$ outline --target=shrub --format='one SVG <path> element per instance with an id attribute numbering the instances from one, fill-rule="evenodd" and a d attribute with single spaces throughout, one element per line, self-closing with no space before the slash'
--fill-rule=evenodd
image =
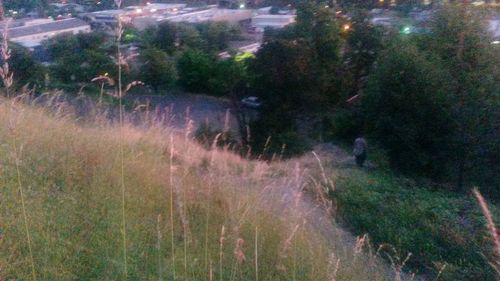
<path id="1" fill-rule="evenodd" d="M 262 156 L 266 158 L 270 159 L 274 156 L 278 156 L 289 157 L 299 155 L 310 149 L 308 142 L 297 132 L 294 120 L 286 114 L 268 113 L 250 124 L 251 145 L 253 154 L 258 156 Z"/>

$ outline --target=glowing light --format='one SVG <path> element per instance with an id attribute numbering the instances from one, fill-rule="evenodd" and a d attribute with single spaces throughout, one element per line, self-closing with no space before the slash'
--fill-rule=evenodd
<path id="1" fill-rule="evenodd" d="M 348 24 L 344 24 L 343 27 L 344 31 L 348 31 L 350 29 L 350 25 Z"/>
<path id="2" fill-rule="evenodd" d="M 491 44 L 496 44 L 494 45 L 500 44 L 500 40 L 494 40 L 496 41 L 492 41 Z"/>
<path id="3" fill-rule="evenodd" d="M 245 8 L 245 4 L 240 4 L 239 7 L 240 9 L 244 9 Z"/>
<path id="4" fill-rule="evenodd" d="M 137 8 L 136 11 L 136 13 L 141 13 L 144 11 L 140 8 Z"/>
<path id="5" fill-rule="evenodd" d="M 410 34 L 411 32 L 411 27 L 407 26 L 403 28 L 402 32 L 405 34 Z"/>

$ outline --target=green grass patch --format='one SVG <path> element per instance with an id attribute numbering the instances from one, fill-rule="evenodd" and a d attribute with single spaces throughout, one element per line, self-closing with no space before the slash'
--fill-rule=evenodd
<path id="1" fill-rule="evenodd" d="M 332 194 L 338 205 L 340 219 L 358 235 L 367 233 L 375 245 L 388 244 L 395 248 L 400 258 L 404 259 L 408 253 L 412 254 L 408 264 L 413 269 L 425 274 L 437 275 L 441 268 L 446 264 L 439 280 L 495 280 L 494 272 L 487 259 L 491 257 L 492 245 L 485 228 L 485 222 L 475 201 L 471 196 L 447 192 L 435 191 L 411 180 L 394 176 L 391 172 L 349 169 L 339 177 L 336 191 Z M 493 211 L 497 218 L 499 213 L 496 207 Z"/>

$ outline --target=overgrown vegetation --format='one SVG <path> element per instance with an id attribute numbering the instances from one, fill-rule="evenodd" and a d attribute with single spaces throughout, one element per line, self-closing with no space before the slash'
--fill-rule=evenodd
<path id="1" fill-rule="evenodd" d="M 395 176 L 389 172 L 368 172 L 356 170 L 348 170 L 337 181 L 337 189 L 333 194 L 339 208 L 339 218 L 358 234 L 368 233 L 373 243 L 386 245 L 381 251 L 393 254 L 392 246 L 400 257 L 411 253 L 408 264 L 424 273 L 428 272 L 435 276 L 442 270 L 440 280 L 495 280 L 498 276 L 489 262 L 493 262 L 494 251 L 485 224 L 484 218 L 471 195 L 461 195 L 446 191 L 440 191 L 426 183 L 418 182 Z M 495 208 L 494 217 L 498 218 L 500 213 Z"/>

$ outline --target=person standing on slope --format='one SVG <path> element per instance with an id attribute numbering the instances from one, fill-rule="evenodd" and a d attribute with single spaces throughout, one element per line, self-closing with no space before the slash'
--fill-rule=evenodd
<path id="1" fill-rule="evenodd" d="M 367 155 L 367 142 L 362 136 L 357 137 L 354 142 L 353 154 L 355 157 L 356 163 L 359 167 L 363 167 L 363 165 L 366 159 Z"/>

